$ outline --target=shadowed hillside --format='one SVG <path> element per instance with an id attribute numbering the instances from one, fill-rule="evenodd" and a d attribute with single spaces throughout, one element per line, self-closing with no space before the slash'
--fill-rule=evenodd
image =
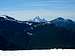
<path id="1" fill-rule="evenodd" d="M 14 19 L 14 18 L 7 16 L 1 16 L 0 19 L 0 50 L 26 50 L 27 48 L 27 50 L 31 49 L 29 50 L 34 49 L 44 49 L 59 48 L 71 48 L 69 49 L 75 48 L 75 22 L 69 19 L 65 19 L 60 17 L 51 21 L 47 21 L 44 19 L 43 18 L 43 22 L 42 19 L 40 19 L 40 17 L 37 18 L 38 17 L 34 17 L 38 19 L 41 20 L 41 21 L 35 22 L 35 20 L 33 21 L 19 21 Z"/>

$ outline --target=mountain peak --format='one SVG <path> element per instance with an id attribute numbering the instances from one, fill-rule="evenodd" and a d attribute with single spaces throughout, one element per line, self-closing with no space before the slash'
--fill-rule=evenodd
<path id="1" fill-rule="evenodd" d="M 6 16 L 8 15 L 1 15 L 0 17 L 7 18 Z"/>
<path id="2" fill-rule="evenodd" d="M 31 21 L 36 22 L 47 22 L 47 21 L 44 17 L 43 19 L 38 16 L 37 16 Z"/>
<path id="3" fill-rule="evenodd" d="M 64 20 L 64 18 L 60 17 L 56 18 L 59 20 Z"/>
<path id="4" fill-rule="evenodd" d="M 60 17 L 57 18 L 51 21 L 53 23 L 57 23 L 62 22 L 62 23 L 66 20 L 64 18 Z"/>
<path id="5" fill-rule="evenodd" d="M 3 20 L 7 20 L 14 21 L 16 20 L 12 17 L 5 15 L 1 15 L 0 18 L 3 18 Z"/>
<path id="6" fill-rule="evenodd" d="M 35 22 L 40 22 L 41 20 L 42 19 L 38 16 L 37 16 L 32 20 Z"/>
<path id="7" fill-rule="evenodd" d="M 40 19 L 40 17 L 38 16 L 36 16 L 35 19 Z"/>
<path id="8" fill-rule="evenodd" d="M 58 17 L 58 18 L 51 21 L 51 23 L 55 24 L 57 27 L 69 27 L 74 24 L 74 23 L 75 22 L 70 19 L 65 19 L 61 17 Z"/>

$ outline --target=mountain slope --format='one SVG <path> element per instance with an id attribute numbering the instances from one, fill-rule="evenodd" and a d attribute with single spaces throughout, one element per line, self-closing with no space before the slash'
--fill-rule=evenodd
<path id="1" fill-rule="evenodd" d="M 61 17 L 58 17 L 58 18 L 51 21 L 51 23 L 55 24 L 57 27 L 63 27 L 69 29 L 74 29 L 75 27 L 75 22 L 69 19 L 65 19 Z"/>
<path id="2" fill-rule="evenodd" d="M 43 49 L 58 48 L 75 48 L 75 27 L 74 29 L 75 25 L 75 22 L 71 20 L 62 18 L 63 17 L 60 17 L 51 21 L 37 21 L 39 22 L 35 21 L 19 21 L 14 19 L 14 18 L 7 16 L 1 16 L 0 19 L 0 50 L 22 50 L 29 49 L 27 50 L 32 49 Z"/>

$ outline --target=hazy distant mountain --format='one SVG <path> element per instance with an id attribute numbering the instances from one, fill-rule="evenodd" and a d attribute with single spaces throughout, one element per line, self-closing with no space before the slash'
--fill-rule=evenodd
<path id="1" fill-rule="evenodd" d="M 32 22 L 46 22 L 48 21 L 44 18 L 42 19 L 38 16 L 34 18 L 33 18 Z"/>

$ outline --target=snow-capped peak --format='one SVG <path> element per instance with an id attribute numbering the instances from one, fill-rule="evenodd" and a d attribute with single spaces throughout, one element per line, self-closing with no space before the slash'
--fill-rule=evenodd
<path id="1" fill-rule="evenodd" d="M 38 16 L 36 17 L 31 21 L 36 22 L 47 22 L 47 20 L 45 20 L 45 18 L 42 19 Z"/>
<path id="2" fill-rule="evenodd" d="M 36 22 L 40 22 L 41 20 L 42 19 L 38 16 L 34 18 L 33 21 Z"/>
<path id="3" fill-rule="evenodd" d="M 0 17 L 2 17 L 6 19 L 7 18 L 6 15 L 1 15 Z"/>
<path id="4" fill-rule="evenodd" d="M 15 19 L 9 16 L 5 15 L 1 15 L 0 17 L 5 18 L 3 20 L 15 21 Z"/>

